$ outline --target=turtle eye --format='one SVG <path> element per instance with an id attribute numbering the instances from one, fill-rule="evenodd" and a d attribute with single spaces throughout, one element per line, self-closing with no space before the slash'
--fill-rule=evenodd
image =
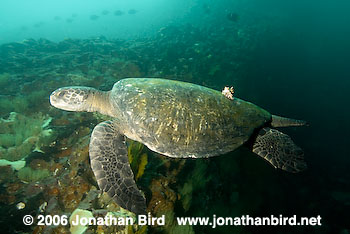
<path id="1" fill-rule="evenodd" d="M 63 98 L 66 94 L 67 93 L 63 90 L 64 91 L 60 91 L 58 95 L 58 97 Z"/>

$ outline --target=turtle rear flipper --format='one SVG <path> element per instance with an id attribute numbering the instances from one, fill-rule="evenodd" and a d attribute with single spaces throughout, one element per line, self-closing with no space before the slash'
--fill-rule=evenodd
<path id="1" fill-rule="evenodd" d="M 268 128 L 262 128 L 259 132 L 257 137 L 253 145 L 253 152 L 260 156 L 266 160 L 275 167 L 289 172 L 299 172 L 305 170 L 307 166 L 304 160 L 304 154 L 301 148 L 296 145 L 289 136 L 277 130 Z"/>
<path id="2" fill-rule="evenodd" d="M 107 193 L 118 205 L 136 214 L 146 214 L 146 200 L 137 187 L 132 170 L 129 163 L 125 138 L 119 131 L 116 125 L 112 121 L 107 121 L 99 124 L 95 127 L 92 133 L 89 149 L 92 170 L 96 177 L 100 189 Z"/>

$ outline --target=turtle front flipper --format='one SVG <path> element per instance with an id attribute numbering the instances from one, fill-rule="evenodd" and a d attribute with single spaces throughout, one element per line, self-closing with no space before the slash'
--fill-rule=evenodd
<path id="1" fill-rule="evenodd" d="M 294 173 L 302 171 L 306 169 L 306 163 L 304 160 L 304 154 L 301 148 L 296 145 L 289 136 L 277 130 L 268 128 L 262 128 L 259 132 L 257 137 L 253 145 L 253 152 L 265 159 L 275 167 L 289 172 L 294 172 Z"/>
<path id="2" fill-rule="evenodd" d="M 92 170 L 97 180 L 100 189 L 107 193 L 118 205 L 136 214 L 146 214 L 146 201 L 135 183 L 134 176 L 129 163 L 126 143 L 125 138 L 119 131 L 117 125 L 110 121 L 106 121 L 99 124 L 95 127 L 92 133 L 89 149 Z"/>

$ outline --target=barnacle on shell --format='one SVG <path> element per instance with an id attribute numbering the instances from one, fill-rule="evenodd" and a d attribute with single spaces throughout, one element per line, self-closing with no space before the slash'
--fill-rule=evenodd
<path id="1" fill-rule="evenodd" d="M 222 91 L 222 94 L 227 98 L 231 100 L 235 99 L 234 98 L 233 96 L 234 92 L 234 88 L 233 87 L 229 88 L 227 85 Z"/>

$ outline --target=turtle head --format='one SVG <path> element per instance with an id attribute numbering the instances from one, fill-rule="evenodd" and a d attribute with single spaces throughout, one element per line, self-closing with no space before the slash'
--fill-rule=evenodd
<path id="1" fill-rule="evenodd" d="M 94 111 L 93 103 L 94 97 L 98 91 L 98 90 L 88 87 L 82 87 L 76 86 L 74 87 L 68 87 L 60 88 L 54 91 L 50 96 L 50 101 L 51 105 L 55 107 L 63 110 L 72 111 L 87 111 L 89 112 Z"/>

